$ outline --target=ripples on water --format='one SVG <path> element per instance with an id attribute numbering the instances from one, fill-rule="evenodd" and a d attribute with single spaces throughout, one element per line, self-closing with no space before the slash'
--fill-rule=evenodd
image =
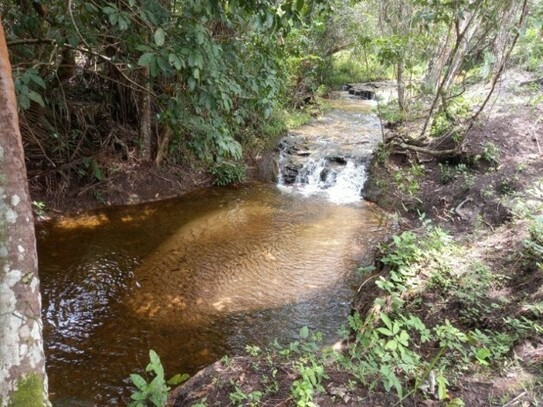
<path id="1" fill-rule="evenodd" d="M 353 288 L 350 273 L 378 233 L 381 217 L 365 202 L 343 207 L 322 201 L 297 198 L 280 192 L 274 186 L 260 185 L 233 190 L 223 189 L 194 194 L 179 200 L 144 207 L 113 210 L 47 227 L 39 232 L 39 255 L 44 301 L 45 331 L 52 398 L 69 404 L 85 401 L 99 405 L 123 405 L 130 391 L 127 379 L 128 373 L 145 368 L 149 348 L 155 349 L 161 356 L 169 373 L 193 372 L 225 354 L 242 352 L 246 344 L 267 345 L 276 338 L 283 342 L 292 341 L 303 325 L 323 332 L 328 339 L 332 338 L 349 311 L 349 300 Z"/>
<path id="2" fill-rule="evenodd" d="M 51 397 L 58 406 L 125 406 L 132 390 L 127 376 L 134 371 L 143 371 L 148 362 L 148 349 L 155 349 L 163 360 L 167 374 L 192 373 L 226 354 L 242 353 L 246 344 L 269 345 L 276 337 L 282 344 L 294 340 L 302 326 L 322 332 L 328 341 L 335 340 L 337 331 L 348 315 L 356 281 L 352 272 L 371 251 L 382 230 L 383 216 L 368 204 L 355 199 L 351 205 L 337 205 L 316 197 L 309 199 L 283 192 L 272 185 L 253 184 L 236 189 L 221 188 L 192 193 L 180 199 L 148 205 L 95 212 L 42 227 L 38 232 L 38 246 L 44 307 L 44 329 Z"/>

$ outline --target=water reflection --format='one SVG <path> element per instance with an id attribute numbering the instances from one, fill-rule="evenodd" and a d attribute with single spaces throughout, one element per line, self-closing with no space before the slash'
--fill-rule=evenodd
<path id="1" fill-rule="evenodd" d="M 276 338 L 283 342 L 294 339 L 302 325 L 317 329 L 331 339 L 349 311 L 348 300 L 352 294 L 352 271 L 377 236 L 383 218 L 365 202 L 349 206 L 339 206 L 316 200 L 297 199 L 268 185 L 255 185 L 237 189 L 219 189 L 195 193 L 182 199 L 134 208 L 117 209 L 85 216 L 93 222 L 76 219 L 46 226 L 37 234 L 44 302 L 45 332 L 52 399 L 69 406 L 86 402 L 97 405 L 125 405 L 130 391 L 127 380 L 128 374 L 146 367 L 149 348 L 154 349 L 161 355 L 168 373 L 186 372 L 191 373 L 227 353 L 240 353 L 246 344 L 267 345 Z"/>

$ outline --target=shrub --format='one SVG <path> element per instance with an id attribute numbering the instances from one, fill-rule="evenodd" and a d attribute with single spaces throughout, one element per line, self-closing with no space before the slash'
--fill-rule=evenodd
<path id="1" fill-rule="evenodd" d="M 210 170 L 213 179 L 212 183 L 216 186 L 224 186 L 243 182 L 246 178 L 246 168 L 244 164 L 239 162 L 226 162 L 219 163 L 213 166 Z"/>

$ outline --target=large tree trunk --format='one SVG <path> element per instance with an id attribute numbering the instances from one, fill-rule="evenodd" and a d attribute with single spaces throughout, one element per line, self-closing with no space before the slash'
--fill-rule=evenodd
<path id="1" fill-rule="evenodd" d="M 43 346 L 41 314 L 41 301 L 33 220 L 27 182 L 22 143 L 19 129 L 16 102 L 9 59 L 2 24 L 0 20 L 0 405 L 14 407 L 40 407 L 48 405 L 47 384 Z"/>

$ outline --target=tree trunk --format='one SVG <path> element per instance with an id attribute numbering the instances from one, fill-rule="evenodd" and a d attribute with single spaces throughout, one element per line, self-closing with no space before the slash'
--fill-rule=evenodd
<path id="1" fill-rule="evenodd" d="M 397 90 L 399 110 L 400 110 L 402 117 L 406 112 L 405 90 L 404 75 L 404 67 L 403 58 L 397 62 L 396 69 Z"/>
<path id="2" fill-rule="evenodd" d="M 149 69 L 146 67 L 143 75 L 144 85 L 147 91 L 142 94 L 140 108 L 140 121 L 139 125 L 140 131 L 141 146 L 140 155 L 142 160 L 147 162 L 151 161 L 152 151 L 152 124 L 151 101 L 149 75 Z"/>
<path id="3" fill-rule="evenodd" d="M 22 143 L 18 122 L 16 101 L 7 49 L 2 24 L 0 20 L 0 226 L 0 405 L 14 407 L 40 407 L 48 405 L 47 382 L 43 344 L 41 314 L 41 300 L 37 264 L 37 257 L 32 213 L 28 190 Z"/>

